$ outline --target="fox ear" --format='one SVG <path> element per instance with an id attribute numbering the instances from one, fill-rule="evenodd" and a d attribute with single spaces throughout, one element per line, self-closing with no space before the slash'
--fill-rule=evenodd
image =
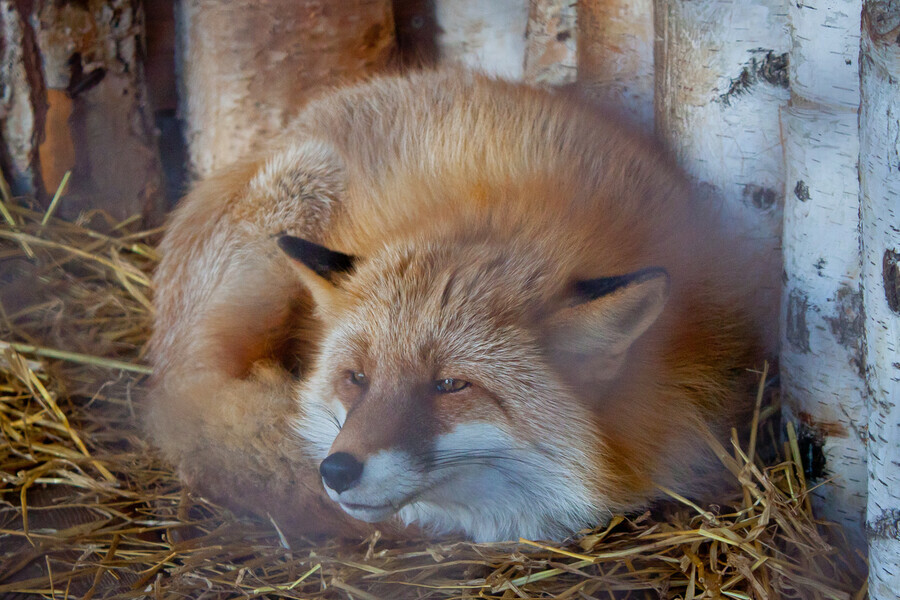
<path id="1" fill-rule="evenodd" d="M 669 288 L 669 275 L 663 268 L 649 268 L 625 275 L 576 282 L 572 304 L 552 316 L 548 324 L 550 349 L 566 370 L 571 370 L 578 379 L 587 382 L 613 379 L 620 370 L 630 347 L 659 317 L 668 298 Z"/>
<path id="2" fill-rule="evenodd" d="M 278 239 L 278 245 L 294 262 L 301 280 L 310 291 L 316 304 L 321 307 L 326 308 L 334 304 L 337 291 L 335 280 L 338 274 L 351 271 L 356 260 L 354 256 L 331 250 L 325 247 L 294 236 L 282 235 Z"/>

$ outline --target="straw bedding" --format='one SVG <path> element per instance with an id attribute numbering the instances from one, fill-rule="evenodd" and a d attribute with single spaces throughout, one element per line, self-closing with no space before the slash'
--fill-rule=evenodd
<path id="1" fill-rule="evenodd" d="M 760 389 L 756 415 L 759 422 L 749 444 L 713 444 L 733 482 L 715 505 L 697 506 L 678 496 L 644 514 L 616 516 L 608 526 L 580 534 L 567 543 L 550 545 L 526 540 L 503 544 L 477 545 L 461 541 L 393 543 L 380 539 L 317 542 L 283 538 L 274 522 L 246 520 L 185 491 L 139 432 L 140 391 L 148 373 L 142 354 L 152 311 L 149 275 L 157 259 L 153 245 L 160 231 L 137 231 L 129 222 L 113 223 L 101 213 L 86 214 L 76 223 L 65 223 L 3 194 L 0 233 L 0 576 L 0 598 L 243 598 L 349 598 L 361 600 L 407 598 L 796 598 L 847 599 L 864 597 L 863 559 L 841 545 L 841 531 L 814 521 L 795 443 L 776 444 L 777 395 Z"/>

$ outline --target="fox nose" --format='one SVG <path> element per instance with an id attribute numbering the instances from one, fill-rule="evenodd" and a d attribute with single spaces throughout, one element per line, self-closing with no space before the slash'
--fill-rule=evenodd
<path id="1" fill-rule="evenodd" d="M 355 486 L 358 482 L 362 473 L 364 465 L 349 453 L 343 452 L 337 452 L 325 458 L 320 465 L 319 470 L 325 484 L 336 492 L 340 493 Z"/>

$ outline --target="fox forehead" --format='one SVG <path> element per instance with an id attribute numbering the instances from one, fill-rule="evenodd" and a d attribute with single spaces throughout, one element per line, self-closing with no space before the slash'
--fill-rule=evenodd
<path id="1" fill-rule="evenodd" d="M 398 307 L 376 301 L 350 308 L 338 320 L 326 341 L 324 351 L 331 367 L 363 370 L 368 376 L 387 375 L 409 379 L 411 383 L 421 383 L 444 377 L 475 377 L 486 382 L 503 373 L 513 374 L 527 362 L 534 363 L 538 358 L 536 337 L 529 328 L 505 319 L 505 323 L 475 305 L 470 311 L 438 308 L 431 315 L 429 303 Z"/>
<path id="2" fill-rule="evenodd" d="M 346 291 L 356 302 L 376 309 L 398 311 L 429 309 L 425 315 L 438 316 L 462 312 L 474 316 L 484 314 L 496 317 L 525 316 L 541 306 L 558 283 L 556 257 L 545 247 L 519 236 L 500 236 L 496 230 L 485 229 L 474 232 L 452 232 L 436 238 L 401 240 L 385 246 L 368 259 L 364 259 L 356 272 L 346 283 Z"/>
<path id="3" fill-rule="evenodd" d="M 552 294 L 547 263 L 527 253 L 505 250 L 493 244 L 453 246 L 390 248 L 363 263 L 342 285 L 348 301 L 336 320 L 337 339 L 345 351 L 381 362 L 393 357 L 414 365 L 428 365 L 438 368 L 448 363 L 464 366 L 476 366 L 488 356 L 495 362 L 507 356 L 519 355 L 535 342 L 532 330 Z"/>

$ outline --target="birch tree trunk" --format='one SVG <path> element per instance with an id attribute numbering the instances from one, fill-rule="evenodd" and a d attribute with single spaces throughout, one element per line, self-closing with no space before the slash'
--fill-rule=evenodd
<path id="1" fill-rule="evenodd" d="M 353 80 L 387 67 L 395 48 L 394 24 L 390 0 L 347 0 L 340 2 L 324 2 L 320 0 L 235 0 L 228 2 L 217 0 L 182 0 L 176 8 L 180 104 L 192 175 L 202 176 L 251 152 L 284 128 L 303 102 L 320 87 Z"/>
<path id="2" fill-rule="evenodd" d="M 144 26 L 138 0 L 89 0 L 63 3 L 50 0 L 21 1 L 1 0 L 0 7 L 2 60 L 0 64 L 0 81 L 7 88 L 0 101 L 0 134 L 3 140 L 0 164 L 10 177 L 14 194 L 33 194 L 45 202 L 60 183 L 65 172 L 72 171 L 68 192 L 55 214 L 72 219 L 88 208 L 101 208 L 120 221 L 137 213 L 149 221 L 160 220 L 164 209 L 161 173 L 150 111 L 146 101 L 139 43 Z"/>
<path id="3" fill-rule="evenodd" d="M 578 82 L 588 96 L 605 106 L 609 106 L 649 132 L 653 132 L 654 116 L 654 0 L 579 0 L 577 5 L 579 22 L 578 41 Z"/>
<path id="4" fill-rule="evenodd" d="M 481 0 L 434 0 L 435 19 L 438 25 L 436 43 L 439 60 L 446 64 L 455 63 L 487 73 L 515 80 L 523 79 L 525 50 L 525 37 L 529 16 L 529 0 L 492 0 L 488 2 Z"/>
<path id="5" fill-rule="evenodd" d="M 896 44 L 900 31 L 900 1 L 866 0 L 862 20 L 860 143 L 860 174 L 862 211 L 863 269 L 867 373 L 870 396 L 868 435 L 869 477 L 867 519 L 870 570 L 869 593 L 872 600 L 896 599 L 900 585 L 900 409 L 896 406 L 900 398 L 900 145 L 900 47 Z"/>
<path id="6" fill-rule="evenodd" d="M 861 547 L 864 543 L 862 523 L 866 504 L 865 389 L 864 375 L 863 310 L 860 284 L 859 185 L 857 164 L 859 153 L 857 114 L 859 103 L 859 0 L 808 0 L 790 5 L 792 44 L 790 59 L 791 104 L 784 114 L 786 177 L 783 240 L 785 277 L 782 304 L 781 381 L 786 419 L 798 422 L 798 435 L 812 491 L 815 514 L 842 524 L 851 541 Z M 816 486 L 828 477 L 831 482 Z"/>
<path id="7" fill-rule="evenodd" d="M 779 244 L 784 181 L 784 171 L 778 112 L 788 101 L 787 52 L 790 43 L 785 2 L 781 0 L 655 0 L 655 115 L 657 132 L 674 150 L 679 161 L 703 188 L 722 198 L 730 212 L 750 212 L 754 221 L 762 216 L 766 225 L 755 234 L 766 239 L 774 258 Z"/>
<path id="8" fill-rule="evenodd" d="M 28 22 L 29 14 L 20 11 L 17 3 L 12 0 L 0 0 L 0 78 L 0 161 L 0 167 L 8 179 L 14 194 L 34 194 L 42 187 L 38 149 L 47 108 L 45 91 L 39 65 L 40 58 L 34 31 Z"/>
<path id="9" fill-rule="evenodd" d="M 526 35 L 526 43 L 524 63 L 524 80 L 529 83 L 539 85 L 558 86 L 572 83 L 576 80 L 577 70 L 577 47 L 578 31 L 575 5 L 572 0 L 531 0 Z"/>

